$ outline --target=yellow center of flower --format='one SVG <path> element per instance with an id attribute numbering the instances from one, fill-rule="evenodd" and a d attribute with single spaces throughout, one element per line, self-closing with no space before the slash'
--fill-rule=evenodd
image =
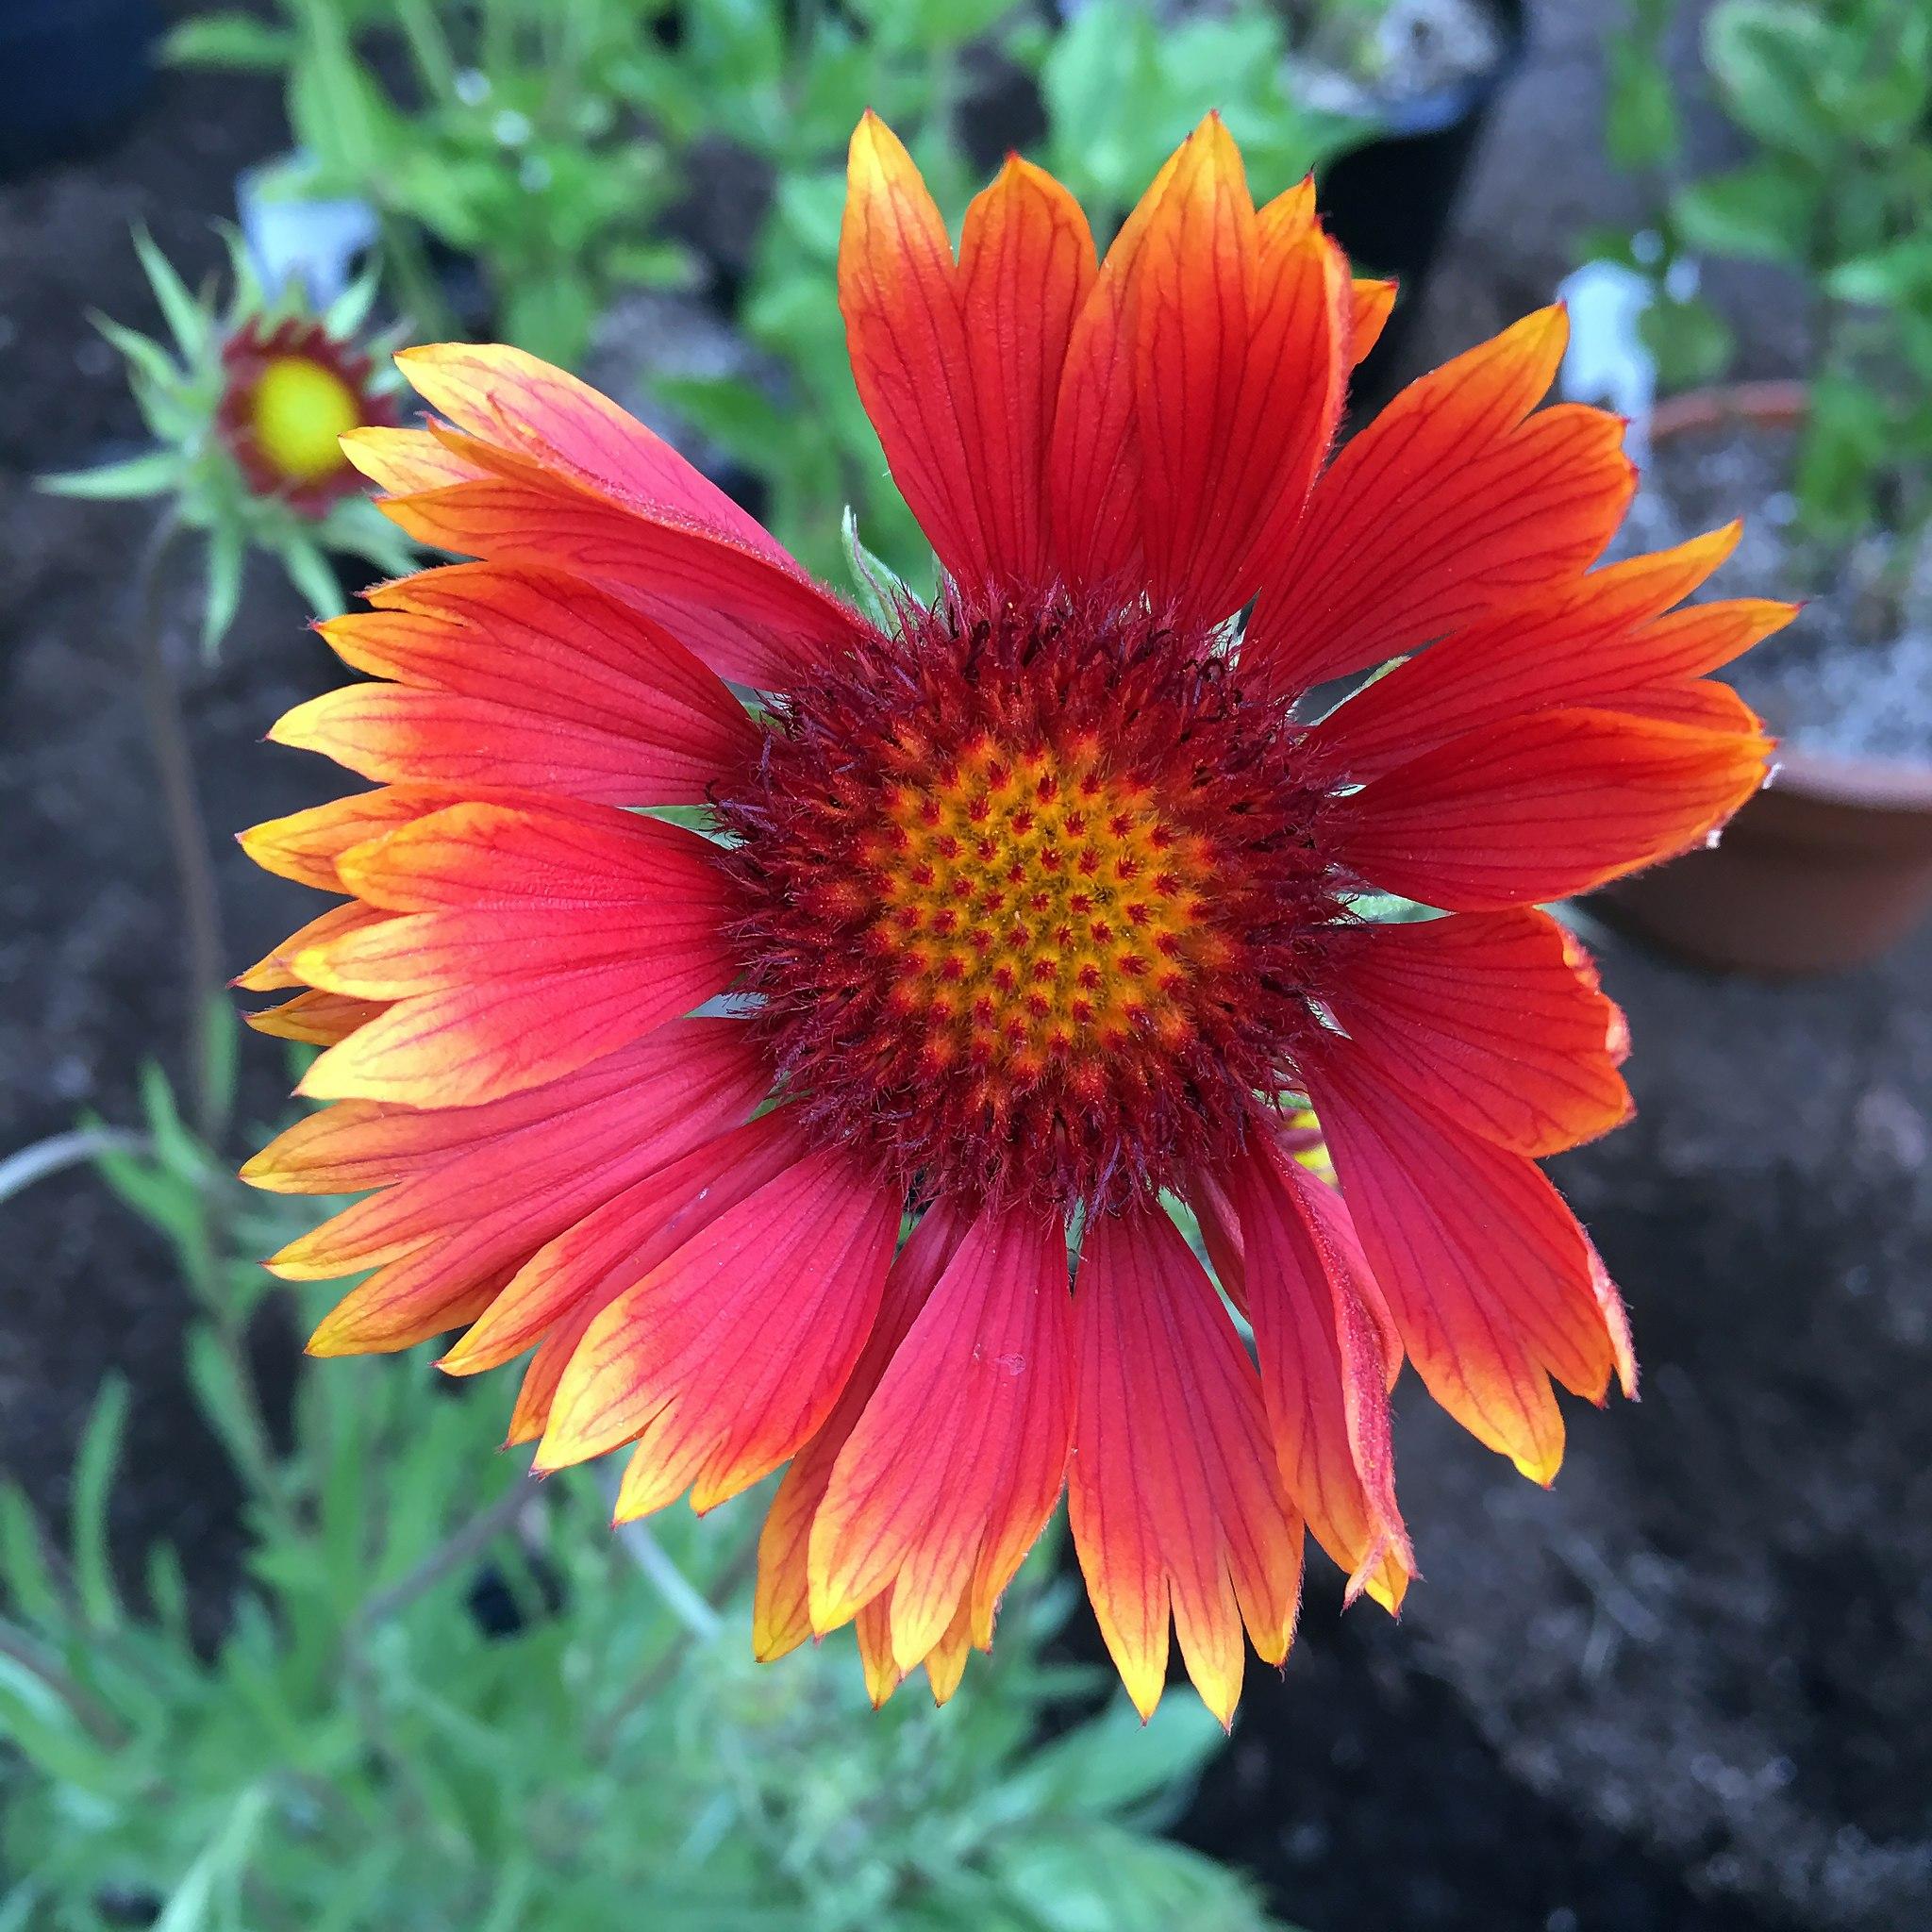
<path id="1" fill-rule="evenodd" d="M 358 400 L 353 389 L 332 370 L 306 356 L 288 356 L 270 360 L 256 383 L 250 414 L 258 446 L 268 462 L 291 483 L 308 484 L 334 473 L 345 464 L 338 439 L 360 422 Z"/>
<path id="2" fill-rule="evenodd" d="M 1072 1061 L 1095 1063 L 1140 1040 L 1174 1047 L 1192 1030 L 1183 996 L 1191 978 L 1224 950 L 1203 917 L 1209 861 L 1206 841 L 1165 822 L 1150 787 L 1106 776 L 1097 741 L 1016 752 L 982 737 L 943 771 L 893 785 L 874 835 L 860 847 L 874 909 L 866 940 L 895 971 L 888 1007 L 927 1028 L 922 1056 L 934 1070 L 973 1061 L 1024 1082 Z"/>

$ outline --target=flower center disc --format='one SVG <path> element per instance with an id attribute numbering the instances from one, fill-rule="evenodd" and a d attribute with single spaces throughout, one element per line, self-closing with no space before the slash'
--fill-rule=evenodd
<path id="1" fill-rule="evenodd" d="M 1102 1064 L 1151 1040 L 1171 1050 L 1191 1030 L 1182 998 L 1197 967 L 1224 952 L 1203 920 L 1209 849 L 1198 833 L 1177 832 L 1159 816 L 1151 787 L 1104 777 L 1098 742 L 1016 752 L 982 736 L 936 779 L 893 787 L 875 835 L 861 843 L 878 906 L 867 937 L 896 975 L 889 1009 L 924 1027 L 923 1055 L 935 1077 L 966 1063 L 1027 1082 L 1060 1065 L 1075 1089 L 1099 1090 Z"/>
<path id="2" fill-rule="evenodd" d="M 309 357 L 284 356 L 270 361 L 257 380 L 252 413 L 258 443 L 270 465 L 293 483 L 309 483 L 345 465 L 339 439 L 358 425 L 360 415 L 357 395 L 340 376 Z"/>
<path id="3" fill-rule="evenodd" d="M 1241 1145 L 1253 1112 L 1284 1086 L 1336 894 L 1323 830 L 1327 791 L 1303 769 L 1302 734 L 1277 705 L 1243 701 L 1216 640 L 1177 634 L 1148 610 L 1091 608 L 1064 601 L 908 612 L 902 635 L 870 640 L 808 675 L 779 703 L 756 762 L 714 802 L 744 911 L 732 929 L 755 1026 L 806 1124 L 915 1189 L 1107 1208 L 1172 1185 Z"/>

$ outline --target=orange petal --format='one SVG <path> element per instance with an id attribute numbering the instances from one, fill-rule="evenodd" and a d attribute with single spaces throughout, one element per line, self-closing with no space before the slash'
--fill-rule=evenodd
<path id="1" fill-rule="evenodd" d="M 1264 588 L 1243 644 L 1243 659 L 1287 691 L 1384 660 L 1474 619 L 1541 583 L 1583 568 L 1598 554 L 1621 519 L 1634 486 L 1634 471 L 1621 449 L 1622 424 L 1599 411 L 1564 404 L 1524 420 L 1553 378 L 1568 335 L 1561 309 L 1548 308 L 1410 385 L 1348 443 L 1313 491 L 1306 517 Z"/>
<path id="2" fill-rule="evenodd" d="M 1445 639 L 1367 685 L 1322 722 L 1313 738 L 1351 778 L 1359 781 L 1473 728 L 1533 710 L 1605 703 L 1613 695 L 1673 675 L 1650 641 L 1652 621 L 1704 582 L 1733 552 L 1740 528 L 1734 524 L 1668 551 L 1630 559 L 1538 590 Z"/>
<path id="3" fill-rule="evenodd" d="M 1150 231 L 1186 155 L 1210 136 L 1205 121 L 1166 162 L 1120 230 L 1074 321 L 1055 408 L 1048 469 L 1053 551 L 1059 574 L 1073 587 L 1123 582 L 1140 561 L 1140 455 L 1133 424 L 1136 362 L 1133 329 L 1141 260 Z"/>
<path id="4" fill-rule="evenodd" d="M 307 948 L 326 943 L 376 923 L 383 916 L 356 902 L 335 906 L 307 924 L 260 960 L 237 976 L 232 984 L 241 989 L 255 991 L 287 990 L 306 984 L 291 969 L 294 958 Z"/>
<path id="5" fill-rule="evenodd" d="M 1345 265 L 1318 229 L 1289 225 L 1263 245 L 1237 149 L 1217 117 L 1190 141 L 1149 227 L 1139 260 L 1134 328 L 1136 427 L 1141 459 L 1143 553 L 1155 607 L 1175 602 L 1199 624 L 1216 623 L 1250 598 L 1268 561 L 1268 545 L 1293 525 L 1337 425 L 1345 379 L 1349 293 Z"/>
<path id="6" fill-rule="evenodd" d="M 350 999 L 341 995 L 311 990 L 272 1008 L 242 1014 L 244 1024 L 263 1035 L 321 1046 L 335 1045 L 360 1025 L 386 1010 L 383 1003 Z"/>
<path id="7" fill-rule="evenodd" d="M 1096 276 L 1094 247 L 1085 216 L 1069 192 L 1043 171 L 1013 156 L 991 186 L 970 204 L 962 230 L 958 278 L 960 310 L 970 365 L 974 487 L 979 502 L 979 524 L 991 546 L 981 575 L 1042 587 L 1054 575 L 1047 527 L 1046 468 L 1056 403 L 1074 322 Z"/>
<path id="8" fill-rule="evenodd" d="M 1393 308 L 1398 294 L 1398 284 L 1392 279 L 1356 278 L 1352 284 L 1350 355 L 1352 365 L 1358 366 L 1376 346 Z"/>
<path id="9" fill-rule="evenodd" d="M 830 1481 L 837 1458 L 890 1363 L 953 1255 L 969 1223 L 955 1206 L 942 1199 L 923 1217 L 891 1267 L 867 1344 L 833 1410 L 788 1468 L 770 1507 L 759 1541 L 754 1611 L 754 1654 L 762 1661 L 781 1656 L 814 1635 L 809 1612 L 808 1543 L 811 1524 Z M 887 1666 L 892 1664 L 889 1617 L 882 1607 L 877 1621 L 877 1639 Z M 861 1648 L 869 1641 L 861 1629 Z"/>
<path id="10" fill-rule="evenodd" d="M 751 1484 L 792 1455 L 825 1419 L 857 1361 L 876 1310 L 898 1224 L 899 1204 L 835 1153 L 810 1155 L 711 1223 L 596 1317 L 565 1373 L 536 1462 L 544 1471 L 587 1459 L 634 1438 L 638 1441 L 619 1495 L 620 1519 L 648 1513 L 691 1487 L 694 1507 L 708 1508 Z"/>
<path id="11" fill-rule="evenodd" d="M 1242 1678 L 1242 1625 L 1265 1660 L 1280 1662 L 1291 1641 L 1299 1596 L 1301 1527 L 1281 1491 L 1258 1377 L 1206 1274 L 1164 1211 L 1142 1209 L 1095 1219 L 1085 1233 L 1075 1300 L 1078 1345 L 1074 1457 L 1070 1471 L 1070 1515 L 1075 1545 L 1105 1641 L 1136 1706 L 1145 1717 L 1159 1700 L 1165 1673 L 1170 1606 L 1184 1658 L 1205 1703 L 1225 1724 L 1230 1721 Z"/>
<path id="12" fill-rule="evenodd" d="M 1560 1462 L 1563 1427 L 1547 1382 L 1551 1373 L 1575 1392 L 1602 1400 L 1616 1356 L 1592 1278 L 1591 1249 L 1573 1217 L 1533 1162 L 1463 1132 L 1377 1077 L 1340 1038 L 1324 1038 L 1320 1049 L 1303 1048 L 1303 1073 L 1332 1151 L 1347 1205 L 1407 1350 L 1433 1396 L 1479 1440 L 1511 1457 L 1525 1474 L 1547 1483 Z"/>
<path id="13" fill-rule="evenodd" d="M 403 349 L 394 359 L 414 389 L 449 421 L 475 437 L 526 457 L 601 491 L 660 508 L 721 531 L 789 565 L 789 556 L 758 524 L 663 440 L 609 399 L 562 370 L 510 345 L 446 343 Z"/>
<path id="14" fill-rule="evenodd" d="M 524 1262 L 491 1307 L 437 1365 L 451 1374 L 470 1374 L 498 1366 L 532 1346 L 562 1321 L 587 1308 L 593 1314 L 643 1277 L 711 1221 L 795 1163 L 806 1151 L 784 1109 L 778 1108 L 702 1143 L 643 1175 L 563 1228 Z"/>
<path id="15" fill-rule="evenodd" d="M 1690 847 L 1722 824 L 1763 784 L 1771 742 L 1760 736 L 1713 732 L 1594 709 L 1556 709 L 1510 719 L 1463 734 L 1379 777 L 1348 799 L 1357 820 L 1343 840 L 1344 861 L 1379 887 L 1440 908 L 1474 911 L 1499 909 L 1578 893 Z"/>
<path id="16" fill-rule="evenodd" d="M 1528 908 L 1491 914 L 1459 914 L 1428 922 L 1364 926 L 1343 936 L 1327 1001 L 1367 1072 L 1411 1092 L 1468 1130 L 1532 1158 L 1557 1153 L 1612 1129 L 1629 1118 L 1633 1106 L 1609 1045 L 1624 1030 L 1615 1008 L 1573 963 L 1574 942 L 1547 914 Z"/>
<path id="17" fill-rule="evenodd" d="M 1314 1197 L 1329 1192 L 1267 1136 L 1231 1169 L 1227 1187 L 1238 1222 L 1245 1298 L 1255 1334 L 1267 1410 L 1283 1483 L 1317 1539 L 1350 1576 L 1351 1592 L 1367 1587 L 1391 1609 L 1398 1607 L 1416 1561 L 1395 1499 L 1385 1357 L 1381 1335 L 1360 1290 L 1368 1271 L 1357 1247 L 1334 1239 Z"/>
<path id="18" fill-rule="evenodd" d="M 1039 1534 L 1058 1500 L 1070 1441 L 1070 1317 L 1064 1233 L 1058 1220 L 1017 1209 L 983 1216 L 968 1230 L 841 1450 L 811 1529 L 809 1554 L 810 1610 L 815 1629 L 835 1628 L 891 1585 L 891 1628 L 894 1657 L 903 1670 L 922 1660 L 945 1635 L 990 1538 L 1018 1545 L 997 1593 Z"/>

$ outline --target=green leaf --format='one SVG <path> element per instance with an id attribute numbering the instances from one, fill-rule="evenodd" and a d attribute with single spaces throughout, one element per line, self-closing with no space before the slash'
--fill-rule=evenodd
<path id="1" fill-rule="evenodd" d="M 901 608 L 915 601 L 907 584 L 888 564 L 866 547 L 859 535 L 858 515 L 852 505 L 845 506 L 841 529 L 845 559 L 862 606 L 874 624 L 887 630 L 896 629 Z"/>
<path id="2" fill-rule="evenodd" d="M 1891 414 L 1882 398 L 1868 387 L 1841 374 L 1826 370 L 1812 380 L 1807 429 L 1800 448 L 1796 485 L 1801 509 L 1807 525 L 1824 536 L 1843 538 L 1864 526 L 1875 512 L 1875 478 L 1885 466 L 1891 447 Z"/>
<path id="3" fill-rule="evenodd" d="M 1681 125 L 1668 72 L 1649 48 L 1620 40 L 1610 46 L 1605 142 L 1611 160 L 1621 167 L 1633 170 L 1663 168 L 1675 158 L 1681 147 Z"/>
<path id="4" fill-rule="evenodd" d="M 57 474 L 37 479 L 37 487 L 50 493 L 77 498 L 100 500 L 131 499 L 167 493 L 180 485 L 187 467 L 181 455 L 174 449 L 159 449 L 93 470 Z"/>
<path id="5" fill-rule="evenodd" d="M 781 410 L 767 393 L 753 383 L 735 376 L 663 376 L 652 382 L 653 392 L 673 411 L 739 461 L 765 470 L 795 441 L 795 418 Z"/>
<path id="6" fill-rule="evenodd" d="M 104 1376 L 75 1458 L 71 1503 L 71 1557 L 78 1603 L 89 1624 L 97 1629 L 112 1628 L 120 1620 L 122 1607 L 112 1571 L 108 1535 L 108 1504 L 129 1406 L 128 1383 L 117 1371 Z"/>
<path id="7" fill-rule="evenodd" d="M 143 227 L 133 230 L 133 243 L 166 324 L 183 358 L 193 358 L 208 333 L 208 314 Z"/>
<path id="8" fill-rule="evenodd" d="M 1197 1700 L 1166 1698 L 1145 1725 L 1124 1695 L 1115 1698 L 1097 1718 L 1034 1753 L 1024 1776 L 1040 1781 L 1043 1801 L 1096 1815 L 1108 1815 L 1169 1790 L 1194 1774 L 1225 1740 L 1218 1723 Z"/>
<path id="9" fill-rule="evenodd" d="M 328 617 L 340 614 L 345 605 L 341 590 L 322 551 L 305 535 L 298 532 L 290 534 L 276 547 L 276 553 L 292 585 L 308 605 L 311 616 Z"/>
<path id="10" fill-rule="evenodd" d="M 611 283 L 655 289 L 688 289 L 693 287 L 699 278 L 699 264 L 690 251 L 677 243 L 666 242 L 624 242 L 605 249 L 601 266 Z"/>
<path id="11" fill-rule="evenodd" d="M 285 29 L 275 27 L 244 13 L 226 12 L 201 16 L 177 24 L 162 38 L 158 52 L 164 63 L 178 66 L 200 66 L 256 72 L 276 72 L 289 64 L 294 54 L 294 37 Z"/>
<path id="12" fill-rule="evenodd" d="M 545 360 L 566 368 L 581 363 L 596 316 L 596 300 L 586 275 L 558 269 L 518 283 L 508 291 L 501 303 L 498 323 L 506 341 Z"/>
<path id="13" fill-rule="evenodd" d="M 204 661 L 213 664 L 239 608 L 245 550 L 241 531 L 233 521 L 224 520 L 210 528 L 207 547 L 201 645 Z M 232 1035 L 229 1029 L 221 1029 L 224 1038 L 229 1040 L 232 1062 Z"/>
<path id="14" fill-rule="evenodd" d="M 408 127 L 354 50 L 344 20 L 334 7 L 308 0 L 302 9 L 301 52 L 292 66 L 287 100 L 290 123 L 298 144 L 316 156 L 323 176 L 333 190 L 360 195 L 379 206 L 389 205 L 391 183 L 399 162 L 413 147 Z"/>
<path id="15" fill-rule="evenodd" d="M 0 1487 L 0 1575 L 6 1582 L 8 1614 L 17 1620 L 38 1625 L 49 1624 L 62 1609 L 61 1599 L 36 1513 L 18 1485 L 10 1481 Z"/>
<path id="16" fill-rule="evenodd" d="M 1932 230 L 1905 238 L 1886 248 L 1839 263 L 1824 279 L 1827 292 L 1842 301 L 1883 308 L 1921 306 L 1932 297 Z"/>
<path id="17" fill-rule="evenodd" d="M 1805 171 L 1768 157 L 1725 174 L 1704 178 L 1682 189 L 1674 198 L 1671 210 L 1686 245 L 1706 254 L 1803 265 L 1819 211 L 1820 183 Z"/>
<path id="18" fill-rule="evenodd" d="M 90 318 L 98 331 L 129 363 L 132 376 L 145 380 L 158 389 L 175 389 L 188 380 L 187 374 L 160 343 L 105 316 L 94 315 Z"/>
<path id="19" fill-rule="evenodd" d="M 1704 34 L 1705 59 L 1724 108 L 1740 125 L 1773 149 L 1803 155 L 1815 163 L 1829 163 L 1840 147 L 1857 140 L 1857 130 L 1835 123 L 1823 83 L 1840 64 L 1840 42 L 1817 8 L 1785 0 L 1722 0 L 1707 19 Z"/>
<path id="20" fill-rule="evenodd" d="M 1737 345 L 1729 324 L 1708 304 L 1696 297 L 1678 299 L 1660 294 L 1639 317 L 1639 334 L 1657 365 L 1658 387 L 1665 391 L 1678 391 L 1719 379 L 1730 365 Z"/>

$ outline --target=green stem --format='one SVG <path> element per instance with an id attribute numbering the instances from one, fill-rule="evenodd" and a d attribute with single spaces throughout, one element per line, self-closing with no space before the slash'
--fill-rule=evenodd
<path id="1" fill-rule="evenodd" d="M 167 659 L 161 623 L 163 568 L 181 528 L 172 510 L 157 523 L 145 546 L 136 578 L 137 603 L 135 635 L 145 719 L 161 793 L 162 817 L 180 891 L 191 1005 L 188 1030 L 192 1065 L 192 1117 L 198 1137 L 210 1148 L 217 1147 L 225 1126 L 225 1099 L 216 1087 L 213 1028 L 217 1021 L 216 998 L 225 979 L 219 904 L 208 829 L 196 788 L 192 753 L 177 685 Z"/>
<path id="2" fill-rule="evenodd" d="M 500 1534 L 511 1528 L 522 1514 L 540 1500 L 536 1491 L 519 1480 L 499 1499 L 461 1524 L 398 1582 L 368 1600 L 353 1621 L 347 1636 L 351 1647 L 456 1571 L 475 1559 Z"/>
<path id="3" fill-rule="evenodd" d="M 10 1628 L 0 1626 L 0 1654 L 19 1664 L 59 1699 L 98 1744 L 117 1750 L 126 1742 L 126 1732 L 115 1715 L 70 1674 L 25 1638 Z"/>
<path id="4" fill-rule="evenodd" d="M 451 340 L 457 333 L 455 319 L 437 286 L 420 233 L 408 219 L 385 211 L 381 217 L 382 251 L 391 272 L 411 340 L 424 342 Z"/>

